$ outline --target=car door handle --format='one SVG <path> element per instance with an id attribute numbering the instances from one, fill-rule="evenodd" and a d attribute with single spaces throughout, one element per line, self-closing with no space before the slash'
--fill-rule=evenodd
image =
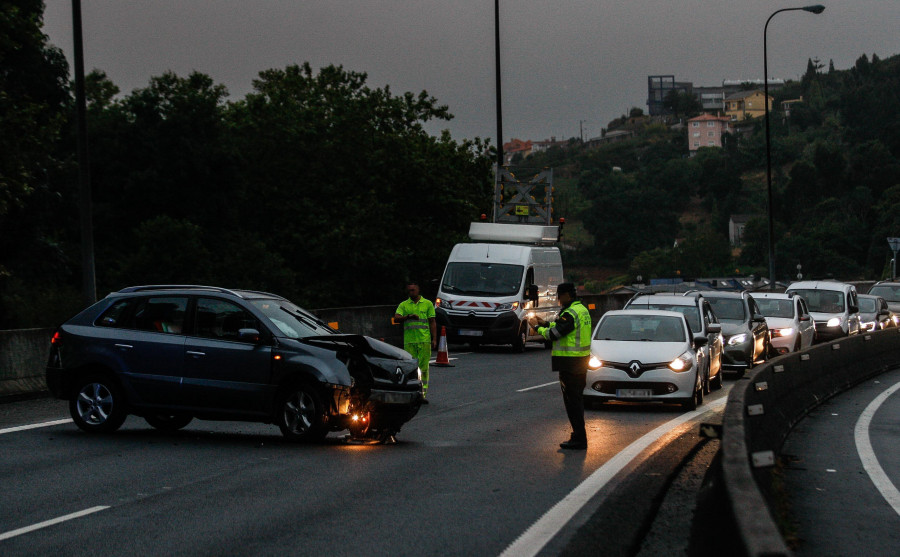
<path id="1" fill-rule="evenodd" d="M 185 352 L 187 353 L 185 354 L 195 357 L 201 357 L 207 355 L 203 352 L 195 351 L 191 351 L 189 350 Z"/>
<path id="2" fill-rule="evenodd" d="M 121 349 L 121 350 L 125 350 L 132 349 L 133 347 L 133 345 L 123 344 L 117 344 L 119 343 L 115 344 L 115 347 Z"/>

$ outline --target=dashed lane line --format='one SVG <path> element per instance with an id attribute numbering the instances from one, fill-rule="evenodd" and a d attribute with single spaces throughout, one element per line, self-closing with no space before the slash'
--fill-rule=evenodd
<path id="1" fill-rule="evenodd" d="M 72 419 L 63 419 L 52 421 L 39 423 L 0 429 L 0 434 L 4 434 L 33 429 L 47 427 L 69 423 L 72 423 Z"/>
<path id="2" fill-rule="evenodd" d="M 869 428 L 875 413 L 884 402 L 900 388 L 900 381 L 877 396 L 863 411 L 855 426 L 854 434 L 857 451 L 864 467 L 872 482 L 895 512 L 900 516 L 900 492 L 887 475 L 879 463 L 872 447 L 869 435 Z"/>
<path id="3" fill-rule="evenodd" d="M 0 541 L 1 541 L 27 533 L 50 526 L 78 518 L 110 508 L 109 506 L 96 506 L 87 509 L 52 519 L 14 530 L 9 531 L 4 533 L 0 533 Z"/>

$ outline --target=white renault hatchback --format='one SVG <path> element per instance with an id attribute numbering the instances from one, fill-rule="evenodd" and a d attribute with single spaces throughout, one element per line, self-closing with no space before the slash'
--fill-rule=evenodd
<path id="1" fill-rule="evenodd" d="M 753 296 L 760 311 L 766 319 L 771 337 L 771 345 L 779 355 L 791 352 L 796 352 L 807 348 L 814 344 L 816 335 L 815 324 L 807 307 L 805 299 L 798 295 L 794 294 L 754 292 Z"/>
<path id="2" fill-rule="evenodd" d="M 704 380 L 707 365 L 698 349 L 709 341 L 706 337 L 693 335 L 684 314 L 672 311 L 648 310 L 618 310 L 606 312 L 600 319 L 593 333 L 591 345 L 591 361 L 583 394 L 586 402 L 603 402 L 613 400 L 636 402 L 662 402 L 679 403 L 691 411 L 703 402 Z"/>

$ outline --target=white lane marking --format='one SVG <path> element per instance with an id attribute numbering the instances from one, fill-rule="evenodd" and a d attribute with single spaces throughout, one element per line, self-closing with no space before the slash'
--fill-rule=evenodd
<path id="1" fill-rule="evenodd" d="M 594 472 L 545 514 L 527 530 L 502 553 L 500 557 L 533 557 L 562 529 L 577 512 L 617 474 L 650 445 L 679 426 L 709 412 L 716 410 L 727 402 L 727 397 L 722 397 L 700 410 L 688 412 L 656 428 L 635 441 Z"/>
<path id="2" fill-rule="evenodd" d="M 109 506 L 97 506 L 52 519 L 29 526 L 6 532 L 7 533 L 0 533 L 0 541 L 37 530 L 43 528 L 63 522 L 88 515 L 100 511 L 110 508 Z"/>
<path id="3" fill-rule="evenodd" d="M 854 434 L 857 451 L 864 467 L 872 482 L 895 512 L 900 516 L 900 492 L 893 484 L 878 462 L 869 438 L 869 428 L 874 415 L 880 406 L 895 392 L 900 388 L 900 381 L 883 392 L 868 405 L 862 413 L 855 426 Z"/>
<path id="4" fill-rule="evenodd" d="M 559 381 L 554 381 L 556 382 L 547 383 L 522 389 L 517 390 L 516 392 L 525 392 L 531 390 L 537 389 L 553 385 L 559 385 Z"/>
<path id="5" fill-rule="evenodd" d="M 0 434 L 4 434 L 33 429 L 69 423 L 71 423 L 73 419 L 63 419 L 59 420 L 27 425 L 8 428 L 4 429 L 0 429 Z"/>

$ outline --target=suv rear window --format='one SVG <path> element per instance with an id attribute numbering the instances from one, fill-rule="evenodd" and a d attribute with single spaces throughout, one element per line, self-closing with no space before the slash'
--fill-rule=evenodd
<path id="1" fill-rule="evenodd" d="M 696 305 L 679 305 L 663 303 L 649 303 L 642 300 L 629 305 L 629 309 L 645 309 L 672 311 L 684 314 L 692 331 L 696 332 L 703 330 L 700 320 L 700 314 Z"/>

